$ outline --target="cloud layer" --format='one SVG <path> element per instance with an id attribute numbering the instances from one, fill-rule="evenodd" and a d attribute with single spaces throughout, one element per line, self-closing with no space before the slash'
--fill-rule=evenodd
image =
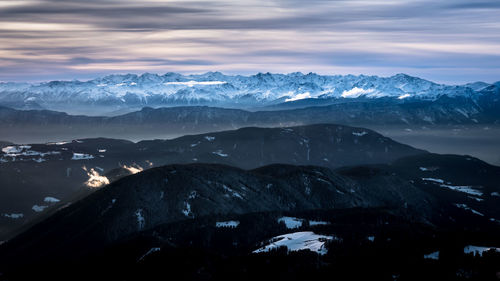
<path id="1" fill-rule="evenodd" d="M 441 1 L 417 0 L 402 1 L 398 0 L 333 0 L 270 0 L 241 1 L 219 0 L 211 1 L 191 0 L 187 1 L 77 0 L 0 0 L 0 81 L 30 81 L 56 79 L 84 79 L 110 73 L 175 72 L 195 73 L 218 70 L 228 73 L 282 72 L 309 71 L 325 74 L 365 74 L 388 75 L 403 72 L 441 82 L 458 83 L 480 80 L 490 82 L 500 80 L 500 1 L 481 1 L 449 0 Z"/>

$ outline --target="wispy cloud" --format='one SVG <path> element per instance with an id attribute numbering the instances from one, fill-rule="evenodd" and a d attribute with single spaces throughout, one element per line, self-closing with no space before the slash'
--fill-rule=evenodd
<path id="1" fill-rule="evenodd" d="M 403 72 L 442 82 L 461 82 L 477 80 L 500 81 L 500 5 L 497 0 L 485 1 L 448 0 L 444 1 L 416 0 L 403 1 L 389 0 L 365 1 L 359 0 L 341 1 L 312 0 L 236 1 L 223 0 L 207 1 L 157 1 L 77 0 L 72 1 L 52 0 L 0 0 L 0 80 L 33 80 L 87 78 L 108 73 L 139 72 L 199 72 L 218 70 L 230 73 L 253 73 L 259 71 L 285 72 L 298 71 L 336 74 L 355 73 L 387 75 Z"/>

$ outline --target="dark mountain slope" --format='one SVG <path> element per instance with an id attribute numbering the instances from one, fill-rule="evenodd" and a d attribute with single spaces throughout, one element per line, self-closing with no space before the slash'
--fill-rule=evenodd
<path id="1" fill-rule="evenodd" d="M 136 144 L 142 151 L 159 153 L 169 153 L 171 158 L 181 156 L 176 163 L 181 163 L 189 159 L 197 159 L 198 162 L 223 163 L 247 169 L 274 163 L 301 165 L 316 165 L 330 167 L 338 167 L 348 165 L 379 163 L 387 163 L 405 155 L 413 155 L 425 152 L 394 141 L 368 129 L 337 125 L 325 124 L 283 128 L 246 128 L 230 131 L 192 136 L 187 136 L 172 140 L 158 141 L 143 141 Z"/>
<path id="2" fill-rule="evenodd" d="M 488 219 L 493 222 L 500 223 L 500 167 L 490 165 L 478 159 L 468 156 L 446 155 L 429 154 L 406 157 L 396 161 L 390 165 L 389 170 L 400 177 L 405 178 L 414 183 L 420 189 L 440 199 L 440 205 L 447 208 L 457 208 L 462 212 L 456 216 L 471 216 L 477 219 Z"/>
<path id="3" fill-rule="evenodd" d="M 380 163 L 387 163 L 404 156 L 419 154 L 426 152 L 396 142 L 370 130 L 339 125 L 323 124 L 288 128 L 246 128 L 233 131 L 187 136 L 171 140 L 144 141 L 137 143 L 121 140 L 98 138 L 46 144 L 34 144 L 27 146 L 10 146 L 0 154 L 0 181 L 4 187 L 0 190 L 0 240 L 7 238 L 11 225 L 18 226 L 39 213 L 33 209 L 34 205 L 43 207 L 53 205 L 43 201 L 48 197 L 53 197 L 66 202 L 85 185 L 89 187 L 98 187 L 114 179 L 120 174 L 120 170 L 111 171 L 118 168 L 127 173 L 140 171 L 148 168 L 177 163 L 214 163 L 225 164 L 246 169 L 251 169 L 275 163 L 299 165 L 312 165 L 336 168 L 341 166 Z M 14 219 L 6 216 L 12 214 L 23 214 L 23 217 Z M 109 178 L 101 176 L 109 173 Z"/>
<path id="4" fill-rule="evenodd" d="M 383 175 L 373 184 L 366 182 L 362 184 L 334 173 L 325 168 L 313 167 L 301 167 L 277 165 L 263 168 L 253 171 L 246 171 L 226 166 L 201 164 L 177 165 L 154 168 L 119 180 L 80 201 L 62 209 L 48 219 L 10 241 L 1 249 L 2 257 L 12 261 L 18 257 L 26 261 L 28 253 L 36 253 L 29 258 L 35 263 L 37 259 L 54 258 L 70 255 L 76 257 L 104 247 L 135 233 L 146 230 L 168 223 L 207 216 L 238 215 L 259 212 L 365 207 L 388 207 L 400 215 L 414 218 L 419 221 L 432 220 L 433 212 L 421 212 L 422 206 L 433 206 L 433 199 L 411 185 L 400 180 L 390 180 L 388 175 Z M 1 263 L 8 261 L 3 259 Z"/>
<path id="5" fill-rule="evenodd" d="M 452 196 L 429 192 L 417 181 L 418 173 L 402 173 L 408 169 L 412 172 L 416 167 L 409 164 L 375 165 L 344 168 L 334 172 L 327 168 L 304 166 L 272 165 L 248 171 L 222 165 L 204 164 L 161 166 L 120 179 L 85 198 L 60 210 L 49 218 L 0 247 L 0 271 L 5 273 L 6 280 L 18 280 L 28 276 L 51 276 L 56 279 L 65 279 L 86 267 L 81 278 L 105 277 L 109 279 L 142 280 L 165 274 L 178 278 L 225 279 L 257 273 L 246 267 L 263 258 L 261 271 L 277 274 L 278 268 L 262 266 L 269 263 L 276 266 L 282 263 L 271 258 L 277 255 L 289 266 L 281 267 L 288 272 L 301 271 L 322 275 L 317 270 L 335 264 L 336 274 L 345 274 L 359 267 L 372 269 L 375 277 L 399 267 L 406 280 L 415 274 L 408 266 L 418 264 L 427 279 L 434 270 L 423 256 L 438 249 L 443 251 L 442 259 L 453 264 L 454 270 L 464 258 L 463 249 L 465 243 L 498 243 L 499 226 L 487 218 L 451 206 Z M 255 256 L 249 254 L 274 236 L 298 231 L 311 231 L 340 238 L 327 244 L 328 256 L 321 257 L 306 251 L 294 258 L 281 251 Z M 280 220 L 284 214 L 297 217 L 304 222 L 296 229 L 290 229 Z M 217 221 L 237 220 L 237 227 L 217 227 Z M 428 161 L 444 164 L 447 156 L 433 155 Z M 306 270 L 300 265 L 311 262 L 312 267 Z M 220 276 L 230 268 L 232 274 Z M 312 221 L 320 221 L 320 225 L 313 225 Z M 285 278 L 296 280 L 292 274 Z M 453 162 L 462 162 L 458 156 Z M 491 173 L 496 170 L 485 166 Z M 371 257 L 369 262 L 361 257 Z M 402 164 L 408 160 L 395 161 Z M 168 268 L 168 274 L 161 270 Z"/>
<path id="6" fill-rule="evenodd" d="M 443 224 L 450 227 L 456 224 L 460 227 L 467 225 L 473 225 L 473 221 L 489 221 L 500 225 L 500 168 L 486 163 L 478 159 L 467 156 L 430 154 L 425 154 L 406 157 L 395 161 L 388 165 L 358 166 L 337 169 L 336 172 L 357 182 L 362 185 L 367 181 L 371 186 L 378 182 L 388 188 L 397 182 L 380 182 L 380 175 L 390 175 L 389 179 L 394 180 L 398 179 L 417 188 L 433 197 L 438 203 L 440 215 L 434 217 L 434 224 Z M 429 206 L 422 206 L 421 212 L 429 211 Z M 378 198 L 379 194 L 373 193 L 372 198 Z"/>

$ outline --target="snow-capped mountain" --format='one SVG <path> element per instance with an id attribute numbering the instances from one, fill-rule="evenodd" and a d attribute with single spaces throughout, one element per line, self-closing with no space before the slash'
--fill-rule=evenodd
<path id="1" fill-rule="evenodd" d="M 76 113 L 80 112 L 87 113 L 94 111 L 101 114 L 116 110 L 133 109 L 149 106 L 207 105 L 240 108 L 260 107 L 306 100 L 313 101 L 317 104 L 325 104 L 334 100 L 366 98 L 388 98 L 401 101 L 416 99 L 435 100 L 443 96 L 455 97 L 476 98 L 477 93 L 495 85 L 479 82 L 458 86 L 445 85 L 402 74 L 389 77 L 344 75 L 326 76 L 312 73 L 306 74 L 298 73 L 282 74 L 260 73 L 249 76 L 238 76 L 225 75 L 219 72 L 209 72 L 201 75 L 184 75 L 176 73 L 168 73 L 161 75 L 147 73 L 140 75 L 129 74 L 123 75 L 111 75 L 88 81 L 53 81 L 36 84 L 20 83 L 0 83 L 0 104 L 19 109 L 32 108 L 37 109 L 42 108 Z"/>

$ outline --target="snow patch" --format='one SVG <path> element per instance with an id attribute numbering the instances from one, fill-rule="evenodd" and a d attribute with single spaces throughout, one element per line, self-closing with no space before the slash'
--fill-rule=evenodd
<path id="1" fill-rule="evenodd" d="M 368 134 L 366 131 L 361 131 L 363 132 L 352 132 L 352 135 L 360 137 L 365 135 Z"/>
<path id="2" fill-rule="evenodd" d="M 198 195 L 197 191 L 191 191 L 188 197 L 188 199 L 192 200 L 193 199 L 194 199 L 199 196 Z"/>
<path id="3" fill-rule="evenodd" d="M 192 87 L 198 85 L 207 86 L 216 85 L 220 85 L 228 83 L 224 81 L 198 81 L 190 80 L 192 81 L 178 82 L 167 82 L 163 84 L 166 85 L 176 85 Z"/>
<path id="4" fill-rule="evenodd" d="M 500 248 L 493 247 L 489 247 L 477 246 L 469 245 L 464 247 L 464 253 L 467 254 L 471 254 L 482 256 L 484 252 L 491 251 L 499 252 L 500 250 Z"/>
<path id="5" fill-rule="evenodd" d="M 33 211 L 37 212 L 41 212 L 45 210 L 47 207 L 48 209 L 48 206 L 42 205 L 33 205 L 32 208 Z"/>
<path id="6" fill-rule="evenodd" d="M 230 221 L 216 222 L 216 227 L 219 228 L 225 227 L 226 228 L 236 228 L 241 223 L 238 221 L 232 221 L 232 220 Z"/>
<path id="7" fill-rule="evenodd" d="M 2 147 L 2 152 L 4 152 L 6 154 L 16 154 L 21 152 L 26 149 L 27 150 L 31 148 L 31 146 L 27 145 L 22 145 L 18 146 L 7 146 L 3 148 Z"/>
<path id="8" fill-rule="evenodd" d="M 182 212 L 186 217 L 190 217 L 192 213 L 191 210 L 191 206 L 189 202 L 184 202 L 184 210 L 183 208 Z"/>
<path id="9" fill-rule="evenodd" d="M 295 232 L 274 237 L 268 241 L 268 244 L 252 252 L 257 253 L 268 252 L 274 249 L 282 247 L 286 247 L 290 251 L 295 251 L 308 250 L 323 255 L 327 253 L 327 250 L 324 244 L 328 241 L 335 240 L 334 236 L 318 235 L 312 232 Z"/>
<path id="10" fill-rule="evenodd" d="M 459 208 L 470 211 L 474 214 L 481 216 L 483 216 L 485 215 L 469 207 L 465 204 L 453 204 L 458 208 Z"/>
<path id="11" fill-rule="evenodd" d="M 226 193 L 230 193 L 232 196 L 240 199 L 243 199 L 243 196 L 239 193 L 235 191 L 229 187 L 227 185 L 223 184 L 223 188 Z"/>
<path id="12" fill-rule="evenodd" d="M 9 214 L 3 214 L 3 216 L 11 219 L 19 219 L 24 217 L 24 214 L 22 213 L 13 213 Z"/>
<path id="13" fill-rule="evenodd" d="M 60 202 L 60 200 L 54 197 L 45 197 L 44 200 L 44 202 L 49 203 L 55 203 Z"/>
<path id="14" fill-rule="evenodd" d="M 72 160 L 84 160 L 93 159 L 94 157 L 93 155 L 82 153 L 73 153 L 73 155 L 71 159 Z"/>
<path id="15" fill-rule="evenodd" d="M 331 222 L 323 221 L 318 221 L 310 220 L 309 223 L 310 226 L 326 225 L 329 225 L 330 223 Z"/>
<path id="16" fill-rule="evenodd" d="M 312 98 L 311 94 L 309 92 L 305 92 L 305 93 L 295 95 L 289 98 L 285 99 L 285 102 L 289 102 L 299 100 L 310 98 Z"/>
<path id="17" fill-rule="evenodd" d="M 223 152 L 222 150 L 218 150 L 211 153 L 222 157 L 228 157 L 228 154 L 223 153 Z"/>
<path id="18" fill-rule="evenodd" d="M 135 165 L 127 166 L 128 165 L 124 165 L 121 167 L 127 170 L 132 174 L 135 174 L 143 171 L 143 168 L 140 166 L 136 164 Z"/>
<path id="19" fill-rule="evenodd" d="M 152 248 L 139 258 L 139 261 L 143 260 L 146 256 L 151 255 L 152 253 L 160 251 L 162 249 L 159 247 L 154 247 Z"/>
<path id="20" fill-rule="evenodd" d="M 420 167 L 418 168 L 422 171 L 429 172 L 435 171 L 439 169 L 438 167 Z"/>
<path id="21" fill-rule="evenodd" d="M 91 188 L 98 188 L 102 186 L 106 185 L 110 183 L 109 179 L 105 176 L 101 176 L 97 171 L 92 168 L 91 168 L 89 172 L 85 166 L 82 168 L 87 172 L 87 176 L 90 178 L 83 184 Z"/>
<path id="22" fill-rule="evenodd" d="M 331 182 L 328 181 L 318 177 L 317 176 L 316 180 L 327 184 L 330 185 L 331 185 Z"/>
<path id="23" fill-rule="evenodd" d="M 438 251 L 434 251 L 436 252 L 433 252 L 429 254 L 424 255 L 424 259 L 428 259 L 439 260 L 439 256 L 440 252 Z"/>
<path id="24" fill-rule="evenodd" d="M 446 184 L 442 184 L 439 186 L 444 187 L 445 187 L 455 191 L 462 192 L 472 195 L 477 196 L 482 196 L 483 194 L 484 193 L 480 191 L 472 188 L 471 186 L 455 186 Z M 476 200 L 478 199 L 476 198 L 475 198 Z"/>
<path id="25" fill-rule="evenodd" d="M 283 223 L 286 225 L 287 229 L 291 229 L 300 228 L 302 225 L 304 220 L 299 218 L 293 217 L 289 217 L 285 216 L 280 218 L 276 221 L 279 223 Z"/>
<path id="26" fill-rule="evenodd" d="M 430 181 L 436 183 L 444 184 L 445 183 L 444 180 L 440 179 L 432 178 L 422 178 L 422 180 L 426 181 Z"/>
<path id="27" fill-rule="evenodd" d="M 10 160 L 14 161 L 19 160 L 23 161 L 27 161 L 32 160 L 38 163 L 44 162 L 45 161 L 44 157 L 48 155 L 54 155 L 62 153 L 58 151 L 41 152 L 30 150 L 31 146 L 27 145 L 17 145 L 15 146 L 9 146 L 2 148 L 2 152 L 4 152 L 7 156 L 13 158 Z M 1 162 L 9 162 L 7 159 L 1 158 Z M 33 156 L 38 156 L 38 158 L 34 158 Z"/>
<path id="28" fill-rule="evenodd" d="M 441 179 L 431 178 L 422 178 L 423 179 L 421 180 L 428 181 L 439 184 L 442 188 L 443 187 L 459 192 L 467 193 L 467 194 L 475 196 L 482 196 L 483 192 L 473 188 L 472 186 L 458 186 L 452 185 L 448 183 L 445 183 L 445 181 Z"/>
<path id="29" fill-rule="evenodd" d="M 363 95 L 365 95 L 370 94 L 374 92 L 374 89 L 366 89 L 355 87 L 349 90 L 344 90 L 342 94 L 341 93 L 341 97 L 346 98 L 357 98 Z"/>
<path id="30" fill-rule="evenodd" d="M 213 141 L 215 140 L 215 137 L 211 136 L 205 136 L 204 138 L 208 141 L 212 142 Z"/>
<path id="31" fill-rule="evenodd" d="M 398 97 L 398 99 L 403 100 L 401 99 L 405 99 L 411 96 L 411 95 L 407 93 L 405 94 L 404 94 Z"/>

